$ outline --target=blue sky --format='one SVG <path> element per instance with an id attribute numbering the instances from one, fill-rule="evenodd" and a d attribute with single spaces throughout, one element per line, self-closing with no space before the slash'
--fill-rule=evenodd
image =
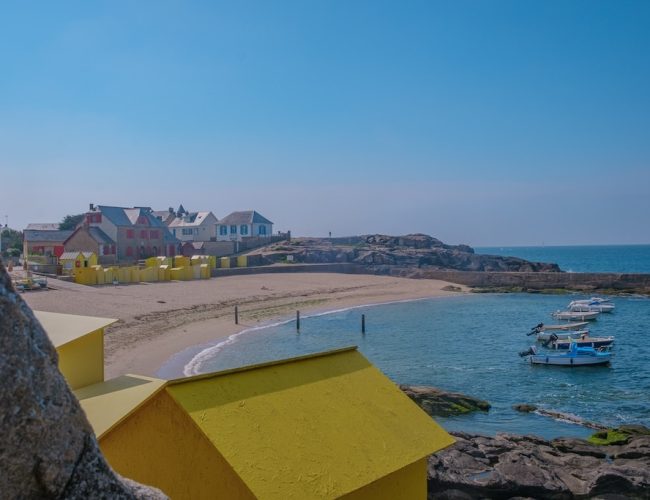
<path id="1" fill-rule="evenodd" d="M 459 1 L 369 1 L 193 2 L 189 1 L 3 2 L 0 10 L 0 214 L 18 229 L 30 222 L 58 221 L 66 214 L 84 211 L 89 203 L 164 208 L 182 203 L 189 210 L 212 210 L 218 218 L 234 210 L 255 208 L 275 222 L 278 230 L 290 229 L 297 235 L 425 232 L 452 244 L 497 245 L 650 243 L 650 1 Z"/>

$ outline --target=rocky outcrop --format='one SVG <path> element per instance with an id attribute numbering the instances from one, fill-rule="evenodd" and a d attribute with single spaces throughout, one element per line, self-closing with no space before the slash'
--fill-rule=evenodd
<path id="1" fill-rule="evenodd" d="M 414 270 L 433 270 L 448 269 L 468 271 L 531 272 L 560 272 L 559 268 L 556 264 L 536 263 L 517 258 L 476 254 L 472 248 L 466 245 L 448 245 L 433 237 L 421 233 L 403 236 L 369 235 L 343 239 L 309 238 L 294 239 L 279 245 L 273 245 L 257 250 L 254 254 L 261 255 L 269 263 L 285 261 L 300 263 L 339 263 L 344 262 L 362 265 L 367 271 L 383 274 L 390 274 L 400 270 L 407 273 Z"/>
<path id="2" fill-rule="evenodd" d="M 412 386 L 403 384 L 398 387 L 425 411 L 432 416 L 449 416 L 469 413 L 475 411 L 489 411 L 491 406 L 488 402 L 459 393 L 444 391 L 435 387 L 423 386 Z"/>
<path id="3" fill-rule="evenodd" d="M 0 261 L 0 416 L 0 497 L 5 498 L 135 498 L 158 499 L 167 497 L 157 489 L 146 487 L 122 478 L 113 471 L 102 456 L 93 432 L 80 406 L 57 367 L 57 353 L 41 326 L 29 308 L 13 289 L 8 275 Z"/>
<path id="4" fill-rule="evenodd" d="M 650 435 L 633 434 L 627 443 L 614 446 L 595 446 L 584 440 L 564 438 L 548 441 L 532 436 L 523 436 L 500 434 L 493 438 L 452 431 L 457 443 L 429 458 L 428 473 L 428 499 L 467 499 L 482 498 L 505 499 L 520 497 L 528 497 L 541 499 L 604 498 L 650 498 Z"/>

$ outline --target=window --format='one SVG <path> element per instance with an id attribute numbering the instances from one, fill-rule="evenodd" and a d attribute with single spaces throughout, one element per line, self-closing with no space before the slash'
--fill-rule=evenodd
<path id="1" fill-rule="evenodd" d="M 192 228 L 183 228 L 182 230 L 182 234 L 185 235 L 192 235 L 193 233 Z"/>
<path id="2" fill-rule="evenodd" d="M 248 233 L 248 226 L 244 224 L 243 223 L 240 227 L 240 234 L 243 235 L 247 235 Z"/>
<path id="3" fill-rule="evenodd" d="M 148 234 L 147 230 L 141 230 L 140 233 L 140 238 L 143 239 L 148 239 Z"/>
<path id="4" fill-rule="evenodd" d="M 265 225 L 262 225 L 258 226 L 258 235 L 266 235 L 266 227 Z"/>
<path id="5" fill-rule="evenodd" d="M 87 223 L 100 223 L 102 222 L 102 218 L 101 213 L 90 213 L 92 214 L 87 214 L 86 219 Z"/>
<path id="6" fill-rule="evenodd" d="M 133 248 L 129 246 L 126 249 L 126 256 L 130 257 L 133 256 Z"/>
<path id="7" fill-rule="evenodd" d="M 110 253 L 110 246 L 108 245 L 104 245 L 103 248 L 103 255 L 109 255 Z"/>
<path id="8" fill-rule="evenodd" d="M 153 230 L 151 231 L 150 232 L 150 238 L 153 239 L 157 239 L 161 236 L 159 236 L 159 231 L 157 230 Z"/>
<path id="9" fill-rule="evenodd" d="M 116 252 L 116 248 L 115 245 L 111 245 L 111 252 L 110 252 L 113 256 Z"/>
<path id="10" fill-rule="evenodd" d="M 133 239 L 134 237 L 134 230 L 132 229 L 127 229 L 126 233 L 126 237 L 129 239 Z"/>
<path id="11" fill-rule="evenodd" d="M 235 225 L 230 225 L 230 234 L 237 234 L 237 226 Z"/>
<path id="12" fill-rule="evenodd" d="M 224 225 L 220 225 L 219 228 L 219 234 L 224 236 L 227 235 L 228 227 Z"/>

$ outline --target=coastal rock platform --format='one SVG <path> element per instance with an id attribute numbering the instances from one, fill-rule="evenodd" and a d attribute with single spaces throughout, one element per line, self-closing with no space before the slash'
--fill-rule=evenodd
<path id="1" fill-rule="evenodd" d="M 491 498 L 496 499 L 525 498 L 548 499 L 601 498 L 615 499 L 622 498 L 650 498 L 650 435 L 632 434 L 624 445 L 596 446 L 584 440 L 571 438 L 560 438 L 549 441 L 533 436 L 524 436 L 509 434 L 498 434 L 494 438 L 458 432 L 451 432 L 458 442 L 430 457 L 428 468 L 428 499 L 460 499 Z"/>

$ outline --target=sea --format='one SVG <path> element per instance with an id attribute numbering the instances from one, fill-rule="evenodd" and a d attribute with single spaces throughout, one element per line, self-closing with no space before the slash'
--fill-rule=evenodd
<path id="1" fill-rule="evenodd" d="M 610 297 L 616 306 L 614 313 L 602 314 L 589 326 L 593 336 L 616 336 L 611 366 L 570 368 L 531 365 L 517 354 L 534 344 L 534 337 L 526 335 L 538 323 L 554 323 L 550 313 L 566 307 L 569 301 L 589 297 L 581 294 L 554 295 L 514 293 L 510 294 L 469 294 L 440 298 L 398 302 L 323 312 L 302 317 L 299 332 L 294 318 L 244 331 L 204 349 L 185 367 L 186 373 L 202 373 L 354 345 L 395 383 L 433 386 L 487 400 L 492 406 L 490 411 L 436 419 L 445 429 L 490 435 L 502 432 L 537 435 L 548 439 L 561 436 L 586 437 L 594 431 L 569 421 L 574 419 L 611 426 L 626 424 L 650 424 L 650 297 L 631 295 Z M 578 272 L 650 273 L 650 245 L 627 246 L 482 248 L 476 252 L 520 257 L 530 260 L 558 263 L 563 270 Z M 572 419 L 550 418 L 534 413 L 519 413 L 512 406 L 520 403 L 533 404 L 543 409 L 569 415 Z M 361 333 L 361 315 L 367 324 L 365 334 Z"/>

